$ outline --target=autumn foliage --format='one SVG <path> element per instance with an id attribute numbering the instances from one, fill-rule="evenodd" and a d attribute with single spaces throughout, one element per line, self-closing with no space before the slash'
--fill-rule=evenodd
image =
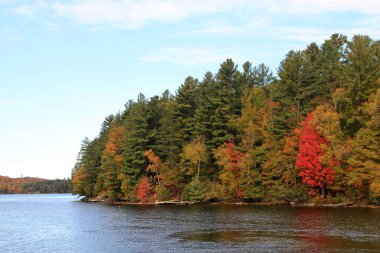
<path id="1" fill-rule="evenodd" d="M 299 149 L 299 153 L 297 157 L 296 166 L 301 169 L 299 174 L 302 178 L 302 182 L 313 187 L 319 187 L 322 191 L 323 198 L 325 195 L 325 190 L 326 186 L 332 184 L 334 177 L 334 170 L 326 166 L 322 163 L 322 159 L 324 155 L 324 152 L 321 146 L 328 144 L 326 139 L 318 133 L 316 129 L 316 125 L 311 123 L 312 119 L 315 115 L 312 113 L 310 113 L 302 124 L 300 139 Z"/>
<path id="2" fill-rule="evenodd" d="M 226 142 L 216 150 L 216 157 L 218 157 L 218 164 L 224 167 L 225 171 L 231 172 L 235 172 L 239 171 L 239 164 L 242 158 L 245 154 L 237 150 L 233 142 Z"/>
<path id="3" fill-rule="evenodd" d="M 140 201 L 144 201 L 148 199 L 150 195 L 152 190 L 151 191 L 151 186 L 147 177 L 144 177 L 137 186 L 137 197 Z"/>
<path id="4" fill-rule="evenodd" d="M 105 118 L 99 136 L 92 140 L 85 138 L 72 174 L 74 192 L 89 197 L 101 197 L 109 200 L 144 201 L 178 199 L 204 202 L 211 201 L 232 202 L 236 201 L 278 203 L 363 203 L 380 204 L 380 160 L 379 156 L 380 134 L 380 62 L 373 60 L 379 58 L 379 41 L 374 41 L 367 36 L 356 35 L 350 40 L 344 35 L 334 34 L 320 45 L 312 43 L 304 50 L 290 51 L 280 65 L 275 76 L 266 65 L 253 66 L 250 62 L 245 62 L 240 68 L 231 58 L 223 62 L 216 73 L 207 72 L 202 80 L 191 77 L 186 78 L 174 95 L 167 90 L 161 95 L 148 99 L 140 93 L 136 101 L 129 100 L 123 111 Z"/>
<path id="5" fill-rule="evenodd" d="M 66 179 L 60 180 L 58 179 L 54 180 L 50 180 L 39 178 L 30 177 L 12 178 L 4 176 L 0 176 L 0 194 L 11 194 L 34 193 L 66 193 L 70 191 L 70 180 Z"/>
<path id="6" fill-rule="evenodd" d="M 217 159 L 218 164 L 223 167 L 223 173 L 219 176 L 222 182 L 226 188 L 227 192 L 235 192 L 238 198 L 243 198 L 244 194 L 243 190 L 238 186 L 238 180 L 240 177 L 240 168 L 242 160 L 246 155 L 243 153 L 237 150 L 234 143 L 227 141 L 222 145 L 215 151 L 215 155 Z"/>
<path id="7" fill-rule="evenodd" d="M 149 161 L 149 163 L 146 170 L 147 171 L 155 174 L 155 178 L 156 178 L 158 184 L 160 184 L 159 172 L 161 165 L 161 161 L 160 157 L 155 154 L 152 149 L 148 149 L 144 154 L 147 158 Z"/>

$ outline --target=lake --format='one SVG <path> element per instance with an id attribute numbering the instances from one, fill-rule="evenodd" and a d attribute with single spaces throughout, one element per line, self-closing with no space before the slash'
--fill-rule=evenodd
<path id="1" fill-rule="evenodd" d="M 79 202 L 74 196 L 67 194 L 43 194 L 39 195 L 0 195 L 0 252 L 160 252 L 380 252 L 380 209 L 352 208 L 348 209 L 275 206 L 198 205 L 188 206 L 118 206 L 95 203 Z"/>

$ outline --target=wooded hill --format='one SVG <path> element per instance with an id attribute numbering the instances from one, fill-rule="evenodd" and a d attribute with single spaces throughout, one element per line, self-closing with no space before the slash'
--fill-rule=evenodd
<path id="1" fill-rule="evenodd" d="M 119 200 L 135 202 L 173 199 L 232 202 L 236 201 L 284 203 L 295 202 L 323 202 L 380 203 L 380 160 L 379 156 L 380 116 L 380 41 L 374 41 L 369 36 L 356 35 L 349 41 L 346 36 L 335 34 L 321 44 L 311 43 L 302 51 L 290 51 L 279 65 L 275 76 L 265 64 L 254 66 L 248 61 L 240 69 L 231 58 L 222 63 L 216 74 L 207 72 L 201 81 L 189 76 L 173 95 L 166 91 L 160 96 L 155 96 L 147 99 L 141 93 L 135 101 L 127 101 L 124 111 L 106 117 L 101 127 L 99 135 L 92 140 L 84 138 L 77 162 L 72 172 L 73 191 L 92 198 L 96 196 L 113 201 Z"/>
<path id="2" fill-rule="evenodd" d="M 39 178 L 27 177 L 17 178 L 13 178 L 2 176 L 0 176 L 0 194 L 10 194 L 33 193 L 66 193 L 71 192 L 71 181 L 68 179 L 62 179 L 50 180 Z"/>

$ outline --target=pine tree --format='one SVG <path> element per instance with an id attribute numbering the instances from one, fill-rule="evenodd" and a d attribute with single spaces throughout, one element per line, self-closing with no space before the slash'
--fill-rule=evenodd
<path id="1" fill-rule="evenodd" d="M 320 54 L 317 60 L 317 64 L 315 70 L 317 76 L 316 80 L 316 84 L 320 87 L 320 91 L 319 95 L 331 104 L 336 109 L 332 99 L 334 92 L 337 88 L 341 88 L 342 84 L 342 79 L 341 72 L 343 65 L 343 54 L 347 40 L 347 37 L 342 35 L 337 34 L 333 34 L 330 38 L 323 43 L 320 48 Z"/>
<path id="2" fill-rule="evenodd" d="M 207 148 L 210 150 L 213 148 L 212 141 L 212 124 L 211 117 L 214 113 L 216 108 L 213 102 L 213 96 L 216 96 L 217 85 L 212 73 L 211 72 L 207 72 L 204 77 L 200 85 L 200 92 L 199 105 L 195 112 L 195 116 L 196 123 L 194 127 L 194 136 L 201 136 L 205 139 Z"/>
<path id="3" fill-rule="evenodd" d="M 82 143 L 81 149 L 78 158 L 79 159 L 73 171 L 73 192 L 84 196 L 91 197 L 95 196 L 97 193 L 94 189 L 97 179 L 97 177 L 100 171 L 102 150 L 105 146 L 100 138 L 96 138 L 91 141 L 87 138 L 85 138 Z"/>
<path id="4" fill-rule="evenodd" d="M 184 142 L 184 141 L 178 128 L 179 127 L 175 122 L 177 121 L 176 106 L 176 101 L 169 96 L 166 98 L 162 97 L 160 105 L 162 109 L 162 113 L 159 122 L 160 126 L 157 133 L 155 146 L 158 154 L 167 165 L 171 168 L 175 168 L 180 159 L 179 155 L 181 152 L 181 148 Z"/>
<path id="5" fill-rule="evenodd" d="M 285 59 L 280 64 L 278 75 L 279 75 L 281 84 L 284 86 L 286 99 L 290 99 L 290 101 L 286 101 L 286 104 L 292 111 L 294 108 L 298 126 L 300 124 L 302 117 L 305 113 L 304 108 L 311 97 L 312 90 L 310 84 L 312 83 L 311 74 L 312 71 L 310 63 L 306 57 L 305 53 L 300 51 L 295 52 L 291 50 L 287 55 Z"/>
<path id="6" fill-rule="evenodd" d="M 195 124 L 195 112 L 198 106 L 199 92 L 199 85 L 198 80 L 191 77 L 187 77 L 184 83 L 180 87 L 177 91 L 175 98 L 176 103 L 175 106 L 175 121 L 176 127 L 182 139 L 183 143 L 189 142 L 193 137 L 194 128 Z"/>
<path id="7" fill-rule="evenodd" d="M 149 142 L 148 135 L 148 119 L 150 114 L 146 99 L 142 94 L 140 94 L 136 103 L 135 103 L 130 107 L 125 119 L 124 124 L 126 131 L 125 161 L 125 165 L 124 172 L 127 176 L 128 183 L 131 187 L 135 186 L 139 178 L 144 174 L 146 166 L 146 161 L 144 153 L 147 149 L 148 143 Z"/>
<path id="8" fill-rule="evenodd" d="M 270 84 L 275 81 L 275 79 L 272 72 L 268 66 L 267 66 L 263 63 L 262 63 L 256 67 L 254 67 L 253 72 L 254 85 L 263 89 L 267 87 Z"/>
<path id="9" fill-rule="evenodd" d="M 344 80 L 343 90 L 336 94 L 336 100 L 343 115 L 342 120 L 346 133 L 352 136 L 363 126 L 367 120 L 358 108 L 362 103 L 367 101 L 369 97 L 380 85 L 379 79 L 380 77 L 380 62 L 378 57 L 379 45 L 367 36 L 355 35 L 347 44 L 347 49 L 345 50 L 344 57 L 345 62 L 342 75 Z"/>

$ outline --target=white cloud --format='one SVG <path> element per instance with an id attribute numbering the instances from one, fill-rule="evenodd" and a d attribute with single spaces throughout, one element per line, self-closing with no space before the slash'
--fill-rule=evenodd
<path id="1" fill-rule="evenodd" d="M 251 15 L 267 16 L 275 13 L 286 14 L 303 14 L 325 12 L 337 12 L 354 11 L 369 15 L 377 15 L 380 11 L 380 6 L 377 0 L 369 0 L 365 1 L 353 0 L 311 0 L 307 1 L 303 0 L 268 0 L 260 1 L 238 0 L 233 1 L 223 0 L 184 0 L 180 1 L 174 0 L 109 0 L 79 0 L 70 2 L 56 2 L 50 5 L 57 15 L 69 18 L 73 21 L 81 24 L 92 25 L 110 24 L 116 26 L 124 28 L 138 28 L 145 25 L 149 22 L 172 22 L 181 20 L 198 15 L 212 14 L 217 13 L 230 13 L 234 15 L 253 16 Z"/>
<path id="2" fill-rule="evenodd" d="M 53 32 L 57 32 L 61 31 L 62 27 L 59 23 L 50 22 L 46 22 L 45 25 L 46 29 Z"/>
<path id="3" fill-rule="evenodd" d="M 135 29 L 143 27 L 153 22 L 164 23 L 179 22 L 193 17 L 217 14 L 226 14 L 237 22 L 233 25 L 221 21 L 214 23 L 206 20 L 203 27 L 189 28 L 190 32 L 197 33 L 226 35 L 241 34 L 270 26 L 271 21 L 278 20 L 278 16 L 291 15 L 301 15 L 305 17 L 310 14 L 330 12 L 354 12 L 366 15 L 368 19 L 377 18 L 380 11 L 380 5 L 377 0 L 307 0 L 264 0 L 260 1 L 242 0 L 159 0 L 73 0 L 65 1 L 49 0 L 37 0 L 28 5 L 21 5 L 11 9 L 15 13 L 26 16 L 33 15 L 44 9 L 47 13 L 68 19 L 75 24 L 87 25 L 98 32 L 104 26 L 111 26 L 123 29 Z"/>
<path id="4" fill-rule="evenodd" d="M 191 65 L 206 64 L 213 63 L 211 64 L 219 63 L 223 61 L 227 58 L 232 58 L 237 61 L 241 58 L 233 53 L 220 52 L 213 48 L 206 47 L 202 48 L 197 48 L 175 47 L 167 48 L 162 50 L 158 53 L 151 54 L 140 57 L 140 60 L 151 63 L 171 63 L 183 65 Z"/>
<path id="5" fill-rule="evenodd" d="M 351 11 L 360 12 L 364 14 L 373 15 L 377 15 L 380 11 L 380 6 L 378 0 L 319 0 L 276 0 L 266 0 L 267 4 L 271 11 L 275 12 L 298 13 L 304 14 L 330 11 L 333 12 L 342 12 Z"/>
<path id="6" fill-rule="evenodd" d="M 11 9 L 12 12 L 23 16 L 32 16 L 36 14 L 38 12 L 49 7 L 47 1 L 43 0 L 37 0 L 30 4 L 26 4 L 20 5 Z"/>
<path id="7" fill-rule="evenodd" d="M 39 0 L 27 5 L 22 5 L 12 9 L 14 13 L 26 16 L 37 15 L 45 15 L 46 20 L 44 24 L 49 31 L 60 31 L 63 25 L 61 18 L 69 20 L 76 25 L 86 25 L 92 31 L 97 33 L 106 30 L 109 26 L 120 29 L 138 29 L 153 23 L 178 23 L 183 29 L 179 33 L 176 29 L 175 35 L 237 36 L 265 36 L 274 38 L 298 40 L 303 42 L 310 41 L 320 42 L 334 32 L 348 32 L 348 36 L 352 32 L 364 34 L 368 31 L 371 36 L 378 36 L 380 29 L 379 21 L 380 5 L 377 0 L 308 0 L 264 0 L 260 1 L 242 0 L 147 0 L 75 0 L 61 1 L 53 0 L 49 1 Z M 362 14 L 361 18 L 355 15 L 355 19 L 345 26 L 345 30 L 339 31 L 331 26 L 322 25 L 318 27 L 318 22 L 312 22 L 313 14 L 326 13 L 350 13 L 350 12 Z M 299 21 L 299 25 L 289 23 L 283 25 L 284 21 L 288 21 L 290 16 Z M 201 17 L 201 21 L 191 22 L 181 22 L 194 17 Z M 306 19 L 314 26 L 309 26 L 301 22 Z M 49 23 L 49 19 L 55 21 Z"/>
<path id="8" fill-rule="evenodd" d="M 221 20 L 213 20 L 207 23 L 195 28 L 187 30 L 188 31 L 179 32 L 178 35 L 219 35 L 223 36 L 242 35 L 250 36 L 260 30 L 263 30 L 271 25 L 269 19 L 265 17 L 258 17 L 251 20 L 245 23 L 237 25 L 233 25 L 225 21 Z"/>
<path id="9" fill-rule="evenodd" d="M 32 16 L 34 14 L 34 10 L 32 6 L 28 5 L 23 5 L 16 7 L 12 9 L 12 13 L 13 12 L 20 15 L 27 16 Z"/>
<path id="10" fill-rule="evenodd" d="M 224 0 L 216 2 L 214 1 L 186 0 L 182 1 L 170 0 L 148 0 L 144 1 L 122 0 L 118 1 L 110 0 L 83 0 L 70 3 L 53 3 L 52 7 L 57 15 L 67 17 L 75 22 L 82 24 L 91 25 L 109 24 L 123 28 L 139 28 L 149 22 L 172 22 L 182 20 L 195 15 L 207 14 L 227 11 L 235 7 L 239 7 L 243 1 L 230 1 Z"/>
<path id="11" fill-rule="evenodd" d="M 271 30 L 266 32 L 268 36 L 283 40 L 283 39 L 299 41 L 307 43 L 314 42 L 320 43 L 324 41 L 325 39 L 329 38 L 331 34 L 335 33 L 337 31 L 330 31 L 326 29 L 322 29 L 315 27 L 300 26 L 296 27 L 282 26 L 278 26 Z"/>

